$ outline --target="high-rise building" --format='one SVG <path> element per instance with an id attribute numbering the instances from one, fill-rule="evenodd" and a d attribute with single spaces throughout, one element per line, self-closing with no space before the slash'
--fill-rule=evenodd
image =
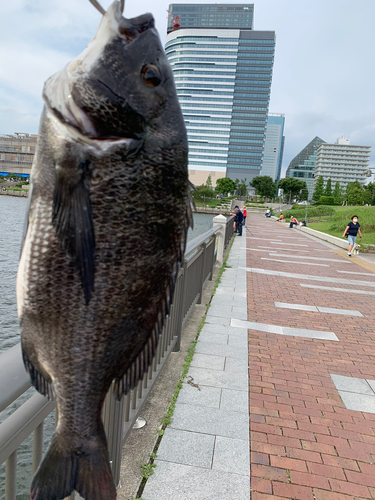
<path id="1" fill-rule="evenodd" d="M 214 29 L 222 28 L 253 29 L 254 4 L 184 4 L 170 4 L 169 11 L 171 15 L 168 20 L 167 33 L 172 31 L 174 23 L 173 19 L 178 16 L 181 27 L 185 29 L 194 28 L 207 28 Z"/>
<path id="2" fill-rule="evenodd" d="M 264 142 L 268 111 L 275 47 L 275 33 L 271 31 L 253 31 L 253 4 L 171 4 L 169 8 L 172 17 L 179 16 L 180 29 L 173 31 L 173 21 L 169 22 L 165 50 L 173 71 L 178 95 L 188 133 L 189 149 L 189 178 L 196 185 L 204 183 L 210 174 L 214 186 L 218 178 L 227 176 L 233 179 L 244 179 L 248 182 L 261 172 Z"/>
<path id="3" fill-rule="evenodd" d="M 286 172 L 286 177 L 293 177 L 306 182 L 308 193 L 308 199 L 312 201 L 312 197 L 314 189 L 314 179 L 318 149 L 320 145 L 326 143 L 322 139 L 316 136 L 290 163 Z"/>
<path id="4" fill-rule="evenodd" d="M 16 133 L 13 135 L 0 135 L 0 175 L 5 175 L 15 173 L 24 177 L 29 177 L 37 143 L 37 135 L 25 133 Z"/>
<path id="5" fill-rule="evenodd" d="M 284 135 L 285 114 L 281 114 L 269 113 L 267 122 L 262 169 L 260 174 L 263 176 L 270 176 L 277 183 L 280 178 L 282 163 L 285 138 Z"/>
<path id="6" fill-rule="evenodd" d="M 345 189 L 349 182 L 357 181 L 364 186 L 368 176 L 370 156 L 371 152 L 371 146 L 358 146 L 350 145 L 350 139 L 346 138 L 340 138 L 333 144 L 320 144 L 317 154 L 317 161 L 315 173 L 315 183 L 319 175 L 323 177 L 325 186 L 328 179 L 330 178 L 332 182 L 332 187 L 334 187 L 336 182 L 339 182 L 341 187 Z"/>

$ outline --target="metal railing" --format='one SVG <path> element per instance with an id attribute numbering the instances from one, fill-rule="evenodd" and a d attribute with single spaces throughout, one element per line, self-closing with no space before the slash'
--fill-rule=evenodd
<path id="1" fill-rule="evenodd" d="M 220 227 L 215 227 L 188 243 L 183 263 L 178 274 L 173 303 L 159 340 L 156 354 L 152 364 L 137 387 L 118 402 L 110 389 L 104 404 L 102 415 L 106 433 L 111 464 L 115 483 L 119 483 L 122 447 L 140 412 L 164 364 L 172 351 L 179 351 L 183 326 L 192 312 L 195 304 L 201 304 L 203 288 L 208 280 L 212 280 L 216 260 L 217 244 Z M 5 500 L 16 500 L 17 488 L 17 449 L 33 433 L 32 472 L 36 471 L 42 459 L 43 447 L 43 434 L 44 420 L 56 407 L 55 403 L 36 393 L 11 414 L 0 426 L 0 465 L 6 462 L 5 475 Z M 31 384 L 23 366 L 20 343 L 0 356 L 0 413 L 30 388 Z M 224 248 L 228 245 L 233 235 L 233 217 L 226 222 L 224 238 Z M 70 498 L 74 500 L 74 492 Z"/>

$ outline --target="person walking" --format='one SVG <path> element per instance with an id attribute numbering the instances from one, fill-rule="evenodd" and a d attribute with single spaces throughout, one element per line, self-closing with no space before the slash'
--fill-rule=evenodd
<path id="1" fill-rule="evenodd" d="M 358 222 L 358 216 L 354 214 L 351 218 L 352 222 L 349 222 L 346 228 L 342 237 L 343 238 L 348 237 L 348 241 L 349 245 L 348 250 L 348 254 L 346 254 L 350 257 L 352 256 L 351 252 L 355 244 L 355 243 L 357 235 L 358 233 L 361 239 L 362 235 L 360 229 L 360 225 Z"/>

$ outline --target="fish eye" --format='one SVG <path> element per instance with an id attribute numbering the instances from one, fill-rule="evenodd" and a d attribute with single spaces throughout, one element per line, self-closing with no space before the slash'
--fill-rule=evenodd
<path id="1" fill-rule="evenodd" d="M 157 66 L 156 66 L 152 64 L 148 65 L 145 65 L 142 69 L 142 78 L 145 85 L 150 87 L 154 87 L 158 86 L 161 82 L 161 75 L 160 71 Z"/>

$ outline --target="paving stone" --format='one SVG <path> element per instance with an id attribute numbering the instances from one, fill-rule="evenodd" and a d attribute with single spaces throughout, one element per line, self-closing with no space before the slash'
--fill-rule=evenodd
<path id="1" fill-rule="evenodd" d="M 228 336 L 229 335 L 225 334 L 216 333 L 209 331 L 205 330 L 207 331 L 201 331 L 199 338 L 200 341 L 208 342 L 218 344 L 228 345 Z"/>
<path id="2" fill-rule="evenodd" d="M 337 270 L 335 270 L 339 273 L 351 274 L 360 275 L 370 276 L 375 277 L 375 274 L 373 273 L 363 273 L 355 271 Z"/>
<path id="3" fill-rule="evenodd" d="M 371 295 L 375 295 L 375 292 L 356 289 L 348 289 L 336 287 L 328 287 L 315 285 L 305 284 L 300 284 L 301 287 L 317 289 L 328 291 L 334 291 L 346 293 L 356 294 Z"/>
<path id="4" fill-rule="evenodd" d="M 313 306 L 306 305 L 300 304 L 283 303 L 279 302 L 274 302 L 275 307 L 282 308 L 292 309 L 299 310 L 313 311 L 318 312 L 317 307 Z"/>
<path id="5" fill-rule="evenodd" d="M 275 262 L 284 263 L 289 265 L 292 264 L 305 265 L 316 266 L 325 267 L 329 267 L 329 265 L 327 264 L 323 264 L 307 262 L 302 262 L 290 260 L 291 259 L 286 260 L 274 259 L 270 258 L 266 258 L 262 257 L 261 260 L 271 261 Z"/>
<path id="6" fill-rule="evenodd" d="M 232 307 L 233 306 L 212 306 L 208 309 L 207 316 L 211 316 L 224 317 L 229 318 L 233 316 Z"/>
<path id="7" fill-rule="evenodd" d="M 363 412 L 371 413 L 375 414 L 375 394 L 371 395 L 359 394 L 351 392 L 339 391 L 339 393 L 347 409 Z"/>
<path id="8" fill-rule="evenodd" d="M 228 372 L 238 372 L 243 373 L 248 371 L 248 360 L 244 358 L 242 359 L 237 359 L 229 357 L 227 357 L 225 363 L 225 371 Z"/>
<path id="9" fill-rule="evenodd" d="M 214 316 L 208 316 L 207 314 L 206 319 L 206 323 L 213 324 L 221 325 L 225 326 L 229 326 L 230 324 L 230 318 L 225 318 Z"/>
<path id="10" fill-rule="evenodd" d="M 319 331 L 306 329 L 292 328 L 282 327 L 282 334 L 285 335 L 300 337 L 305 338 L 318 339 L 335 341 L 339 341 L 338 337 L 333 332 Z"/>
<path id="11" fill-rule="evenodd" d="M 204 331 L 229 335 L 229 336 L 233 334 L 236 335 L 242 335 L 246 337 L 247 339 L 247 335 L 248 331 L 246 328 L 238 328 L 227 326 L 226 326 L 211 324 L 206 323 L 203 327 L 201 331 L 203 332 Z"/>
<path id="12" fill-rule="evenodd" d="M 226 389 L 222 389 L 222 392 L 220 404 L 220 409 L 228 411 L 241 412 L 245 413 L 248 417 L 249 413 L 249 400 L 248 391 L 241 391 Z"/>
<path id="13" fill-rule="evenodd" d="M 351 285 L 362 286 L 375 287 L 375 282 L 366 281 L 362 280 L 353 280 L 337 278 L 326 276 L 317 276 L 300 274 L 287 272 L 277 271 L 255 268 L 245 268 L 247 272 L 279 276 L 290 278 L 300 279 L 304 280 L 323 281 L 330 283 L 346 284 Z"/>
<path id="14" fill-rule="evenodd" d="M 268 325 L 260 323 L 253 322 L 240 320 L 236 319 L 232 319 L 230 325 L 234 327 L 238 326 L 239 327 L 246 327 L 246 328 L 265 332 L 278 334 L 282 334 L 282 328 L 281 326 L 273 325 Z"/>
<path id="15" fill-rule="evenodd" d="M 234 286 L 228 287 L 230 286 L 225 286 L 222 284 L 221 283 L 217 289 L 216 288 L 215 296 L 216 294 L 221 295 L 221 294 L 225 295 L 229 293 L 229 294 L 233 294 L 234 292 Z"/>
<path id="16" fill-rule="evenodd" d="M 270 253 L 271 256 L 284 257 L 298 259 L 312 260 L 316 260 L 323 261 L 322 257 L 303 256 L 299 256 L 288 254 L 271 253 L 273 252 Z M 342 259 L 337 259 L 325 258 L 324 256 L 324 262 L 328 261 L 329 262 L 338 262 L 351 265 L 353 263 L 349 261 Z"/>
<path id="17" fill-rule="evenodd" d="M 199 433 L 190 432 L 168 428 L 166 428 L 157 452 L 157 459 L 160 460 L 210 469 L 212 468 L 212 464 L 215 441 L 215 436 Z"/>
<path id="18" fill-rule="evenodd" d="M 212 408 L 177 403 L 172 421 L 171 428 L 220 436 L 224 436 L 249 441 L 249 416 L 248 414 L 227 410 Z"/>
<path id="19" fill-rule="evenodd" d="M 336 386 L 337 390 L 341 391 L 341 390 L 360 394 L 375 395 L 371 387 L 365 379 L 359 379 L 359 378 L 343 376 L 334 374 L 330 374 L 331 378 Z"/>
<path id="20" fill-rule="evenodd" d="M 250 467 L 249 444 L 245 441 L 237 439 L 233 439 L 225 437 L 218 436 L 216 437 L 212 469 L 214 470 L 218 470 L 237 474 L 250 475 Z"/>
<path id="21" fill-rule="evenodd" d="M 366 380 L 367 382 L 370 386 L 374 393 L 375 393 L 375 380 L 367 379 Z"/>
<path id="22" fill-rule="evenodd" d="M 247 372 L 241 373 L 232 373 L 228 371 L 221 371 L 205 368 L 191 367 L 189 371 L 188 376 L 194 377 L 194 383 L 197 383 L 198 385 L 232 389 L 237 390 L 246 390 L 248 385 L 248 377 Z"/>
<path id="23" fill-rule="evenodd" d="M 352 316 L 363 317 L 362 313 L 358 312 L 360 311 L 342 309 L 332 308 L 321 307 L 317 307 L 318 311 L 324 313 L 334 314 L 338 314 Z"/>
<path id="24" fill-rule="evenodd" d="M 248 358 L 248 351 L 238 347 L 234 347 L 226 345 L 216 344 L 212 344 L 209 342 L 205 342 L 199 341 L 196 345 L 196 352 L 198 353 L 209 354 L 218 356 L 222 356 L 240 358 Z"/>
<path id="25" fill-rule="evenodd" d="M 260 323 L 254 322 L 244 321 L 232 319 L 230 325 L 235 327 L 237 325 L 241 327 L 247 326 L 249 329 L 282 335 L 293 336 L 308 338 L 324 339 L 328 340 L 337 341 L 339 340 L 333 332 L 319 331 L 306 329 L 294 328 L 283 327 L 276 325 L 268 325 Z"/>
<path id="26" fill-rule="evenodd" d="M 155 472 L 148 480 L 144 491 L 142 495 L 142 500 L 224 500 L 233 499 L 250 500 L 250 478 L 245 476 L 195 467 L 156 460 L 156 467 Z"/>
<path id="27" fill-rule="evenodd" d="M 237 346 L 246 350 L 247 350 L 248 346 L 248 340 L 247 335 L 237 335 L 231 334 L 233 335 L 228 336 L 228 345 L 231 346 L 235 347 Z"/>
<path id="28" fill-rule="evenodd" d="M 203 368 L 208 368 L 214 370 L 224 370 L 224 367 L 226 358 L 221 356 L 214 356 L 205 354 L 195 353 L 192 361 L 191 366 Z"/>
<path id="29" fill-rule="evenodd" d="M 187 383 L 183 383 L 178 399 L 179 403 L 195 405 L 199 406 L 216 408 L 220 408 L 221 399 L 222 395 L 222 390 L 216 387 L 200 386 L 200 390 L 197 388 Z"/>

